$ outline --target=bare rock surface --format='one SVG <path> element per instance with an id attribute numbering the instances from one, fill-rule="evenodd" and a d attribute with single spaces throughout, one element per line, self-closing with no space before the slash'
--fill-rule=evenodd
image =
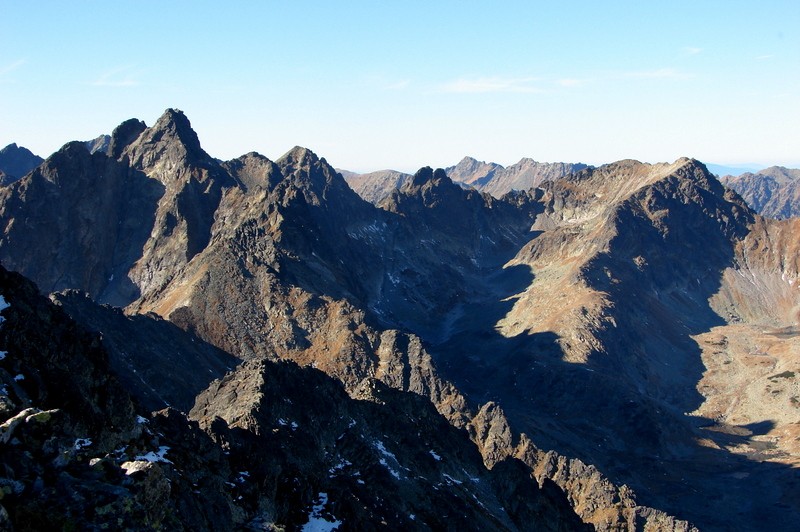
<path id="1" fill-rule="evenodd" d="M 0 181 L 0 185 L 7 185 L 23 177 L 41 163 L 43 159 L 26 148 L 19 146 L 13 142 L 0 150 Z"/>
<path id="2" fill-rule="evenodd" d="M 779 219 L 785 219 L 800 216 L 800 170 L 777 166 L 773 166 L 754 173 L 747 172 L 738 176 L 725 176 L 721 178 L 722 183 L 739 193 L 748 204 L 756 211 L 764 216 Z"/>
<path id="3" fill-rule="evenodd" d="M 116 128 L 107 152 L 90 153 L 82 143 L 68 144 L 23 179 L 0 189 L 0 261 L 34 278 L 44 292 L 77 288 L 99 302 L 124 307 L 124 312 L 97 305 L 73 291 L 52 297 L 77 320 L 102 333 L 111 365 L 137 402 L 156 408 L 164 401 L 185 411 L 198 393 L 190 418 L 170 409 L 159 418 L 231 454 L 222 459 L 234 472 L 263 444 L 277 454 L 258 457 L 260 486 L 224 491 L 232 522 L 301 524 L 312 517 L 362 524 L 383 520 L 410 525 L 422 514 L 433 529 L 446 526 L 421 495 L 441 490 L 433 499 L 481 526 L 514 528 L 537 515 L 553 529 L 573 523 L 558 507 L 566 499 L 582 520 L 600 530 L 791 529 L 799 516 L 796 436 L 797 224 L 760 217 L 694 159 L 652 165 L 626 159 L 600 168 L 558 169 L 537 187 L 497 197 L 455 184 L 444 170 L 422 168 L 374 205 L 359 197 L 325 159 L 299 146 L 274 161 L 253 152 L 222 164 L 205 153 L 184 114 L 170 109 L 151 128 L 133 119 Z M 415 477 L 407 486 L 396 478 L 429 466 L 418 446 L 449 435 L 442 445 L 460 448 L 465 474 L 484 475 L 488 491 L 461 491 L 471 481 L 439 466 Z M 337 456 L 367 472 L 397 498 L 395 507 L 368 492 L 369 513 L 359 514 L 345 492 L 362 494 L 357 475 L 331 480 Z M 131 470 L 159 487 L 165 466 L 150 467 L 127 455 Z M 463 160 L 462 170 L 488 174 L 500 170 Z M 538 483 L 516 482 L 521 470 Z M 491 472 L 474 465 L 476 455 Z"/>

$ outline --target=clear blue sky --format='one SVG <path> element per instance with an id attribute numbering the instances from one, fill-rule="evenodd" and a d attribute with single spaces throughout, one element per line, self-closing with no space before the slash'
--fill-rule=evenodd
<path id="1" fill-rule="evenodd" d="M 800 165 L 800 5 L 799 1 L 542 2 L 458 1 L 273 1 L 249 2 L 147 1 L 59 2 L 0 0 L 0 147 L 14 141 L 45 157 L 70 140 L 84 140 L 109 132 L 126 118 L 137 117 L 151 125 L 168 106 L 185 110 L 207 152 L 224 160 L 255 150 L 274 159 L 295 145 L 307 146 L 337 167 L 361 171 L 389 168 L 411 171 L 423 165 L 448 166 L 467 155 L 508 165 L 522 158 L 599 164 L 625 158 L 654 162 L 688 156 L 720 164 Z"/>

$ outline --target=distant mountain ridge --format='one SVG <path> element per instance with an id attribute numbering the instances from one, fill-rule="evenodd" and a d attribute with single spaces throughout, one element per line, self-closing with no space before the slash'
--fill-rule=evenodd
<path id="1" fill-rule="evenodd" d="M 456 165 L 444 169 L 451 180 L 463 186 L 471 187 L 499 198 L 512 191 L 525 191 L 538 186 L 543 182 L 563 177 L 588 167 L 581 163 L 540 163 L 525 157 L 517 163 L 506 168 L 496 163 L 488 163 L 469 157 L 465 157 Z M 385 170 L 363 174 L 343 170 L 339 170 L 352 188 L 363 198 L 378 206 L 393 190 L 398 189 L 411 178 L 411 175 L 391 170 Z"/>
<path id="2" fill-rule="evenodd" d="M 343 176 L 348 185 L 364 199 L 375 205 L 377 205 L 390 195 L 392 191 L 401 188 L 412 176 L 409 174 L 392 170 L 384 170 L 362 174 L 346 171 L 338 170 Z"/>
<path id="3" fill-rule="evenodd" d="M 12 143 L 0 150 L 0 185 L 12 183 L 25 175 L 45 160 L 34 154 L 26 148 L 18 146 L 16 143 Z"/>
<path id="4" fill-rule="evenodd" d="M 538 186 L 542 183 L 560 178 L 589 167 L 581 163 L 541 163 L 529 158 L 524 158 L 513 165 L 506 167 L 493 163 L 487 163 L 466 157 L 455 166 L 444 169 L 454 181 L 466 184 L 497 197 L 501 197 L 513 190 L 524 191 Z"/>
<path id="5" fill-rule="evenodd" d="M 737 177 L 729 175 L 721 178 L 721 182 L 739 193 L 752 208 L 761 214 L 772 218 L 783 219 L 800 216 L 800 169 L 790 169 L 778 166 L 773 166 L 754 173 L 743 173 Z"/>
<path id="6" fill-rule="evenodd" d="M 294 528 L 320 518 L 358 529 L 379 523 L 415 528 L 575 530 L 581 528 L 575 516 L 599 530 L 789 529 L 800 517 L 796 464 L 800 461 L 796 424 L 800 266 L 798 221 L 761 218 L 695 159 L 655 164 L 626 160 L 556 176 L 499 197 L 455 183 L 443 169 L 422 168 L 413 175 L 398 175 L 375 206 L 355 193 L 342 174 L 308 148 L 295 147 L 274 161 L 254 151 L 224 163 L 205 153 L 185 114 L 170 108 L 151 127 L 132 119 L 115 128 L 106 149 L 92 152 L 85 142 L 70 142 L 22 180 L 0 189 L 0 262 L 33 278 L 71 318 L 103 336 L 103 346 L 122 386 L 149 408 L 194 403 L 187 415 L 173 410 L 151 416 L 173 451 L 166 456 L 193 482 L 241 526 Z M 152 509 L 193 508 L 198 500 L 167 464 L 133 479 L 172 486 Z M 1 501 L 15 512 L 36 479 L 8 463 L 22 491 Z M 490 184 L 500 170 L 491 164 L 466 160 L 461 173 Z M 25 388 L 13 387 L 16 354 L 0 359 L 0 374 L 19 406 Z M 103 465 L 115 487 L 124 456 L 115 455 Z M 531 176 L 539 163 L 523 159 L 514 174 Z M 155 452 L 156 440 L 126 439 L 132 445 Z M 198 527 L 213 528 L 213 517 L 198 512 Z M 174 492 L 187 506 L 163 504 Z M 28 303 L 9 294 L 12 310 Z M 39 453 L 35 431 L 25 444 Z M 192 455 L 192 440 L 204 452 Z"/>

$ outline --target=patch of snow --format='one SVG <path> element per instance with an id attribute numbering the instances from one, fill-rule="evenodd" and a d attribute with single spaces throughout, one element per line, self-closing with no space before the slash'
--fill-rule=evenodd
<path id="1" fill-rule="evenodd" d="M 0 312 L 10 307 L 10 305 L 4 298 L 4 296 L 0 295 Z M 6 320 L 5 319 L 4 317 L 0 316 L 0 323 L 1 323 Z"/>
<path id="2" fill-rule="evenodd" d="M 327 493 L 320 492 L 317 499 L 318 501 L 313 507 L 309 515 L 309 521 L 300 529 L 304 532 L 330 532 L 337 529 L 342 523 L 328 512 L 329 518 L 324 516 L 323 515 L 324 508 L 328 501 Z M 329 517 L 334 520 L 330 522 Z"/>
<path id="3" fill-rule="evenodd" d="M 7 355 L 7 351 L 0 351 L 0 361 L 5 359 Z"/>
<path id="4" fill-rule="evenodd" d="M 108 282 L 112 282 L 114 280 L 114 276 L 113 274 L 109 277 Z"/>
<path id="5" fill-rule="evenodd" d="M 386 449 L 386 448 L 382 442 L 378 440 L 376 440 L 373 445 L 384 457 L 379 459 L 379 463 L 385 467 L 389 472 L 394 477 L 399 480 L 401 479 L 400 473 L 392 467 L 391 467 L 387 461 L 387 458 L 391 459 L 395 464 L 400 465 L 395 455 Z"/>
<path id="6" fill-rule="evenodd" d="M 92 445 L 92 443 L 91 439 L 87 438 L 78 438 L 80 439 L 76 439 L 73 446 L 74 450 L 79 450 L 83 449 Z"/>
<path id="7" fill-rule="evenodd" d="M 470 476 L 468 472 L 463 468 L 462 469 L 462 470 L 467 477 L 468 477 L 471 482 L 476 483 L 476 484 L 480 482 L 480 478 Z"/>
<path id="8" fill-rule="evenodd" d="M 379 463 L 385 467 L 389 472 L 392 476 L 399 480 L 401 479 L 399 472 L 398 472 L 390 466 L 388 464 L 385 458 L 381 458 L 380 460 L 379 458 Z"/>
<path id="9" fill-rule="evenodd" d="M 332 476 L 346 467 L 354 465 L 349 461 L 343 458 L 340 462 L 329 469 L 329 472 Z"/>
<path id="10" fill-rule="evenodd" d="M 142 416 L 138 415 L 137 416 L 136 420 L 137 424 L 145 424 L 149 423 L 149 420 L 148 420 Z"/>
<path id="11" fill-rule="evenodd" d="M 281 418 L 280 417 L 277 421 L 280 426 L 284 426 L 288 425 L 288 423 L 285 419 Z"/>
<path id="12" fill-rule="evenodd" d="M 296 422 L 292 422 L 290 426 L 291 426 L 292 430 L 296 430 L 299 426 Z"/>
<path id="13" fill-rule="evenodd" d="M 366 483 L 363 480 L 359 479 L 358 479 L 355 481 L 359 484 L 363 485 Z"/>
<path id="14" fill-rule="evenodd" d="M 136 456 L 135 460 L 139 461 L 156 462 L 160 462 L 172 464 L 172 462 L 166 458 L 166 454 L 169 449 L 169 446 L 160 446 L 158 451 L 155 452 L 151 451 L 143 455 Z"/>
<path id="15" fill-rule="evenodd" d="M 25 376 L 22 374 L 17 374 L 14 378 L 14 380 L 18 382 L 21 381 L 25 379 Z"/>
<path id="16" fill-rule="evenodd" d="M 378 440 L 374 442 L 374 444 L 375 448 L 383 455 L 392 459 L 397 462 L 397 459 L 395 455 L 386 449 L 385 445 L 379 440 Z"/>
<path id="17" fill-rule="evenodd" d="M 442 476 L 447 480 L 449 484 L 454 484 L 461 485 L 462 481 L 455 479 L 449 475 L 445 473 L 442 473 Z"/>
<path id="18" fill-rule="evenodd" d="M 353 419 L 351 418 L 350 422 L 348 426 L 348 428 L 352 428 L 358 423 Z"/>
<path id="19" fill-rule="evenodd" d="M 415 514 L 409 514 L 409 516 L 408 516 L 410 520 L 414 521 L 416 518 Z"/>

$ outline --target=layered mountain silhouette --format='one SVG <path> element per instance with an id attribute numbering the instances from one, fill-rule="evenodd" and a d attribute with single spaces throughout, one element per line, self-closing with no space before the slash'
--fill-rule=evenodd
<path id="1" fill-rule="evenodd" d="M 721 178 L 722 183 L 738 192 L 751 207 L 764 216 L 780 219 L 800 216 L 800 170 L 777 166 L 773 166 L 754 173 L 744 173 L 738 176 L 725 176 Z"/>
<path id="2" fill-rule="evenodd" d="M 40 164 L 44 159 L 34 154 L 29 150 L 14 143 L 13 142 L 0 150 L 0 185 L 7 185 L 19 179 Z"/>
<path id="3" fill-rule="evenodd" d="M 319 519 L 348 528 L 370 527 L 573 530 L 587 524 L 599 529 L 790 529 L 800 518 L 796 413 L 800 411 L 797 376 L 798 251 L 796 222 L 761 218 L 694 159 L 656 166 L 627 160 L 596 168 L 551 165 L 538 174 L 536 187 L 506 178 L 502 198 L 454 183 L 452 175 L 485 187 L 508 169 L 466 160 L 450 171 L 422 168 L 414 175 L 392 176 L 393 185 L 364 200 L 325 159 L 299 146 L 274 161 L 254 152 L 222 163 L 205 152 L 184 113 L 170 109 L 150 127 L 135 119 L 121 124 L 102 147 L 70 142 L 22 179 L 0 189 L 0 263 L 32 279 L 77 325 L 102 335 L 103 372 L 133 401 L 127 411 L 151 418 L 173 449 L 191 439 L 208 450 L 195 460 L 174 451 L 133 481 L 151 482 L 196 470 L 222 511 L 219 523 L 208 513 L 186 517 L 208 489 L 166 490 L 152 510 L 164 527 L 297 526 Z M 12 474 L 18 490 L 2 501 L 14 523 L 31 517 L 37 500 L 77 513 L 56 494 L 41 497 L 32 470 L 44 461 Z M 117 485 L 124 462 L 147 462 L 130 453 L 106 456 L 104 484 Z M 126 523 L 137 523 L 148 507 L 133 486 L 118 497 L 132 497 Z M 162 444 L 119 429 L 115 437 L 157 454 Z M 57 426 L 65 441 L 112 428 L 102 424 L 82 432 Z M 29 404 L 14 390 L 6 420 Z M 539 163 L 523 160 L 514 175 L 533 175 Z M 12 380 L 14 356 L 10 348 L 0 366 Z M 103 517 L 82 507 L 83 523 L 103 524 Z M 30 399 L 30 405 L 43 411 L 61 405 Z M 26 282 L 12 275 L 9 288 Z M 35 448 L 42 439 L 19 440 Z M 35 382 L 54 386 L 45 375 Z"/>
<path id="4" fill-rule="evenodd" d="M 560 178 L 588 167 L 581 163 L 541 163 L 529 158 L 523 158 L 517 163 L 508 167 L 504 167 L 496 163 L 487 163 L 466 156 L 457 165 L 443 169 L 448 177 L 454 182 L 466 188 L 472 188 L 499 198 L 513 191 L 525 191 L 537 187 L 543 182 Z M 339 170 L 351 188 L 364 199 L 374 204 L 378 205 L 394 191 L 401 188 L 412 176 L 408 174 L 392 170 L 384 170 L 362 174 Z"/>
<path id="5" fill-rule="evenodd" d="M 499 198 L 513 190 L 522 191 L 537 187 L 546 181 L 554 180 L 587 168 L 587 165 L 580 163 L 541 163 L 529 158 L 523 158 L 519 162 L 507 167 L 494 163 L 488 163 L 476 160 L 470 157 L 465 157 L 456 165 L 444 170 L 453 181 L 465 184 Z"/>

